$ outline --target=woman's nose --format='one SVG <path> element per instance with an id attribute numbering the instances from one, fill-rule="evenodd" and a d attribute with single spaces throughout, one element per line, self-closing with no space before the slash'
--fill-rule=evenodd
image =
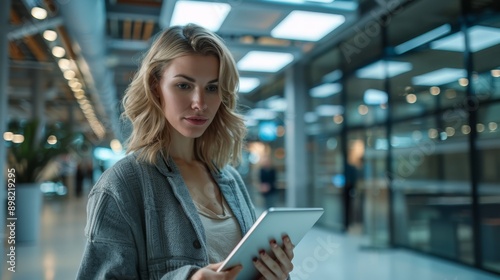
<path id="1" fill-rule="evenodd" d="M 207 109 L 207 105 L 205 101 L 205 97 L 203 91 L 204 90 L 196 90 L 193 95 L 192 105 L 192 109 L 200 111 L 203 111 Z"/>

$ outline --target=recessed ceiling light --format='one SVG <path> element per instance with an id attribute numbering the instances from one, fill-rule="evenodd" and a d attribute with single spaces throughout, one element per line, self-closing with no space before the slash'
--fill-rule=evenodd
<path id="1" fill-rule="evenodd" d="M 384 61 L 380 60 L 365 67 L 356 71 L 356 75 L 358 78 L 375 79 L 381 79 L 381 80 L 386 78 L 386 71 L 387 73 L 387 78 L 391 78 L 393 77 L 412 70 L 412 64 L 407 62 L 389 61 Z"/>
<path id="2" fill-rule="evenodd" d="M 333 118 L 334 123 L 339 124 L 343 123 L 344 119 L 342 115 L 338 114 L 339 115 L 335 115 Z"/>
<path id="3" fill-rule="evenodd" d="M 175 5 L 170 25 L 185 25 L 189 23 L 193 23 L 204 27 L 212 31 L 217 31 L 220 27 L 227 16 L 231 9 L 231 5 L 224 3 L 205 2 L 195 1 L 177 1 Z"/>
<path id="4" fill-rule="evenodd" d="M 366 105 L 362 104 L 358 106 L 358 112 L 360 115 L 364 115 L 368 114 L 369 110 L 369 109 Z"/>
<path id="5" fill-rule="evenodd" d="M 250 92 L 260 85 L 260 81 L 258 78 L 244 77 L 240 77 L 239 82 L 239 90 L 237 90 L 241 93 L 246 93 Z"/>
<path id="6" fill-rule="evenodd" d="M 280 70 L 291 62 L 292 62 L 294 58 L 292 54 L 288 53 L 272 52 L 254 51 L 250 51 L 242 58 L 240 60 L 237 64 L 238 69 L 242 71 L 272 72 L 276 72 Z"/>
<path id="7" fill-rule="evenodd" d="M 443 69 L 436 70 L 428 73 L 413 77 L 412 80 L 413 85 L 430 86 L 437 86 L 445 84 L 452 82 L 457 82 L 461 78 L 466 77 L 467 73 L 465 69 L 447 68 L 441 68 Z"/>
<path id="8" fill-rule="evenodd" d="M 343 23 L 345 22 L 345 17 L 341 15 L 312 12 L 300 11 L 292 11 L 289 15 L 272 30 L 271 35 L 276 38 L 281 38 L 308 41 L 318 41 L 334 30 Z"/>
<path id="9" fill-rule="evenodd" d="M 12 142 L 17 144 L 22 143 L 23 143 L 25 138 L 24 139 L 24 135 L 18 134 L 14 134 L 13 137 Z"/>
<path id="10" fill-rule="evenodd" d="M 66 53 L 64 48 L 63 48 L 59 46 L 54 46 L 52 49 L 52 54 L 56 57 L 60 58 L 64 57 Z"/>
<path id="11" fill-rule="evenodd" d="M 51 30 L 45 30 L 43 34 L 43 37 L 48 41 L 55 41 L 57 38 L 57 33 L 55 31 Z"/>
<path id="12" fill-rule="evenodd" d="M 15 135 L 11 132 L 6 132 L 2 135 L 4 135 L 4 140 L 7 141 L 11 141 L 13 139 L 13 135 Z"/>
<path id="13" fill-rule="evenodd" d="M 339 83 L 325 83 L 327 84 L 322 84 L 313 88 L 309 91 L 310 96 L 316 98 L 322 98 L 331 96 L 342 91 L 343 86 Z"/>
<path id="14" fill-rule="evenodd" d="M 45 19 L 47 16 L 47 11 L 45 9 L 38 7 L 33 7 L 31 10 L 31 15 L 35 18 L 41 20 Z"/>
<path id="15" fill-rule="evenodd" d="M 500 29 L 496 28 L 481 26 L 474 26 L 468 29 L 470 48 L 472 52 L 477 52 L 495 45 L 500 44 Z M 453 34 L 439 40 L 435 41 L 431 43 L 431 48 L 437 50 L 443 50 L 461 52 L 465 52 L 465 40 L 463 32 L 458 32 Z"/>
<path id="16" fill-rule="evenodd" d="M 74 78 L 75 78 L 76 74 L 73 70 L 67 70 L 65 71 L 64 71 L 63 75 L 65 79 L 70 80 Z"/>
<path id="17" fill-rule="evenodd" d="M 58 64 L 61 69 L 61 70 L 65 70 L 70 68 L 71 64 L 71 62 L 67 59 L 63 58 L 58 61 Z"/>

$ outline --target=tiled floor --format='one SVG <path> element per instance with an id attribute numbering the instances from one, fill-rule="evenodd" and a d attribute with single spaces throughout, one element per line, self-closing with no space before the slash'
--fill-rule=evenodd
<path id="1" fill-rule="evenodd" d="M 294 280 L 307 279 L 364 280 L 486 280 L 500 279 L 500 277 L 495 276 L 452 263 L 402 249 L 371 250 L 364 249 L 368 243 L 362 238 L 331 233 L 322 229 L 316 228 L 309 232 L 296 249 L 296 256 L 294 260 L 295 269 L 292 275 Z"/>
<path id="2" fill-rule="evenodd" d="M 296 249 L 296 256 L 294 260 L 295 268 L 292 279 L 334 280 L 440 280 L 492 280 L 500 278 L 490 274 L 485 273 L 462 266 L 404 250 L 360 250 L 365 241 L 358 237 L 332 233 L 318 227 L 309 232 Z M 85 198 L 75 199 L 45 199 L 42 217 L 41 241 L 34 245 L 21 245 L 17 247 L 17 269 L 15 273 L 8 272 L 3 261 L 2 279 L 8 280 L 21 279 L 65 280 L 74 279 L 84 247 L 83 229 L 85 224 Z"/>
<path id="3" fill-rule="evenodd" d="M 13 279 L 43 279 L 48 280 L 57 279 L 66 280 L 75 278 L 75 273 L 78 267 L 84 247 L 84 239 L 83 232 L 85 224 L 86 215 L 85 211 L 86 203 L 86 198 L 75 199 L 66 199 L 44 199 L 44 204 L 42 214 L 42 223 L 40 240 L 35 245 L 31 244 L 19 244 L 16 247 L 17 260 L 15 273 L 9 272 L 4 266 L 2 279 L 8 280 Z"/>

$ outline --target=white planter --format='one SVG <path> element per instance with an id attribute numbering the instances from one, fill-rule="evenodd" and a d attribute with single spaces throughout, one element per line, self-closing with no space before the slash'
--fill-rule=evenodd
<path id="1" fill-rule="evenodd" d="M 41 215 L 43 198 L 39 183 L 27 183 L 25 184 L 18 184 L 16 187 L 16 194 L 15 198 L 16 206 L 16 243 L 36 243 L 40 240 L 41 224 Z"/>

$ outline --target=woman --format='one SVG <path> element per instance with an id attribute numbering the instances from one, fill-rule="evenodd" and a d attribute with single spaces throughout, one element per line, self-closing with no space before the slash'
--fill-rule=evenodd
<path id="1" fill-rule="evenodd" d="M 130 119 L 133 128 L 128 144 L 128 155 L 103 174 L 89 196 L 87 224 L 85 230 L 88 241 L 77 279 L 235 279 L 242 266 L 237 266 L 223 272 L 216 272 L 220 264 L 256 220 L 254 209 L 241 177 L 228 163 L 237 163 L 241 156 L 242 142 L 246 131 L 243 120 L 235 111 L 237 95 L 238 75 L 234 61 L 219 37 L 196 24 L 183 27 L 176 26 L 163 31 L 155 40 L 143 60 L 140 68 L 127 90 L 123 101 L 124 115 Z M 284 237 L 282 248 L 272 241 L 269 248 L 276 257 L 262 253 L 253 262 L 262 275 L 262 279 L 286 279 L 292 268 L 293 246 L 288 237 Z"/>

